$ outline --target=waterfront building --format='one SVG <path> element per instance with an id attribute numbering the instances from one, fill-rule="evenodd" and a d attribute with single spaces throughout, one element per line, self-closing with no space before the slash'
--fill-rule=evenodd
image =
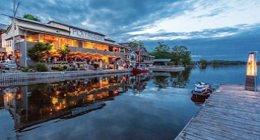
<path id="1" fill-rule="evenodd" d="M 5 25 L 0 23 L 0 63 L 3 58 L 2 57 L 4 56 L 5 52 L 6 52 L 4 48 L 1 48 L 2 44 L 2 35 L 7 28 L 7 25 Z"/>
<path id="2" fill-rule="evenodd" d="M 148 66 L 153 65 L 154 61 L 154 56 L 149 55 L 148 52 L 144 46 L 140 46 L 134 47 L 132 46 L 132 42 L 127 42 L 129 43 L 118 43 L 122 46 L 127 49 L 125 55 L 125 57 L 126 61 L 133 65 L 134 66 L 137 62 L 138 66 L 139 64 L 143 64 L 148 65 Z"/>
<path id="3" fill-rule="evenodd" d="M 7 29 L 7 31 L 3 35 L 2 42 L 3 40 L 2 48 L 6 49 L 6 54 L 5 58 L 10 59 L 13 54 L 16 56 L 16 62 L 21 66 L 31 65 L 34 63 L 27 55 L 27 50 L 35 45 L 36 42 L 51 43 L 54 52 L 51 59 L 59 60 L 61 56 L 57 51 L 58 48 L 64 46 L 68 44 L 71 51 L 67 58 L 69 60 L 75 60 L 91 58 L 92 59 L 103 60 L 103 63 L 114 63 L 118 60 L 121 64 L 124 60 L 124 56 L 125 48 L 119 45 L 115 44 L 115 41 L 108 38 L 103 34 L 96 32 L 65 24 L 54 21 L 51 21 L 46 24 L 39 22 L 27 19 L 21 18 L 15 18 L 15 23 L 13 28 L 11 24 Z M 12 44 L 13 32 L 15 37 L 14 41 L 15 43 L 14 48 Z"/>

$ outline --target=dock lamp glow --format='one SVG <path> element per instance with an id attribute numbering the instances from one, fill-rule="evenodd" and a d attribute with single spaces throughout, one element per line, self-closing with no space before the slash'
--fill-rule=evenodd
<path id="1" fill-rule="evenodd" d="M 256 53 L 258 52 L 250 52 L 248 57 L 247 68 L 246 75 L 245 90 L 257 91 L 257 64 Z"/>

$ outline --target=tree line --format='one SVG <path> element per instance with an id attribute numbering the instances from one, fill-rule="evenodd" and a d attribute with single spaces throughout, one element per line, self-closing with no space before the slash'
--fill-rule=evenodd
<path id="1" fill-rule="evenodd" d="M 153 52 L 149 52 L 149 54 L 155 57 L 155 59 L 171 59 L 172 64 L 177 65 L 184 65 L 184 66 L 192 64 L 191 53 L 186 46 L 175 46 L 171 48 L 166 44 L 165 44 L 162 42 L 158 42 L 158 46 L 155 48 Z"/>
<path id="2" fill-rule="evenodd" d="M 204 59 L 200 59 L 200 61 L 198 61 L 199 64 L 203 66 L 212 65 L 244 65 L 248 63 L 244 61 L 234 61 L 220 60 L 214 60 L 208 61 Z"/>

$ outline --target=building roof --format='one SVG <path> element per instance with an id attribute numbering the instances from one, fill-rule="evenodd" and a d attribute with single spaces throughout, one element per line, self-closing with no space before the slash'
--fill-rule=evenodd
<path id="1" fill-rule="evenodd" d="M 67 31 L 69 31 L 62 28 L 56 27 L 55 26 L 48 24 L 51 23 L 55 23 L 74 28 L 79 29 L 93 33 L 98 34 L 104 36 L 106 36 L 100 33 L 91 31 L 77 27 L 61 23 L 54 21 L 50 21 L 46 24 L 45 24 L 41 22 L 28 19 L 19 17 L 16 17 L 16 19 L 24 21 L 33 23 L 38 24 L 49 27 L 54 28 L 61 30 Z M 107 38 L 103 39 L 107 42 L 95 41 L 87 39 L 78 38 L 76 37 L 72 37 L 74 38 L 84 40 L 91 41 L 103 44 L 116 46 L 119 47 L 124 48 L 123 46 L 116 44 L 115 45 L 115 41 L 109 38 Z M 23 29 L 25 29 L 31 31 L 36 31 L 40 32 L 45 33 L 47 34 L 47 32 L 42 31 L 34 29 L 30 29 L 26 27 L 21 26 L 18 28 Z M 49 34 L 61 36 L 67 37 L 71 37 L 72 36 L 63 35 L 52 33 L 48 33 Z M 8 16 L 11 18 L 13 18 L 13 16 L 5 15 Z M 6 24 L 6 28 L 4 30 L 8 27 Z M 0 30 L 1 32 L 1 27 Z"/>
<path id="2" fill-rule="evenodd" d="M 97 34 L 104 36 L 106 35 L 100 33 L 88 30 L 81 28 L 66 24 L 54 21 L 50 21 L 46 24 L 43 23 L 38 21 L 28 19 L 20 17 L 15 17 L 17 19 L 30 22 L 39 24 L 55 28 L 56 28 L 58 27 L 55 27 L 49 24 L 51 23 L 55 23 L 71 27 L 82 30 Z M 12 18 L 14 17 L 12 16 L 8 15 L 4 15 L 9 17 Z M 57 28 L 59 29 L 61 29 L 61 28 Z"/>
<path id="3" fill-rule="evenodd" d="M 77 38 L 79 37 L 74 37 L 66 35 L 62 35 L 57 33 L 49 33 L 42 31 L 34 29 L 30 29 L 25 27 L 20 26 L 19 28 L 22 30 L 25 30 L 33 32 L 37 32 L 47 34 L 60 36 L 68 38 L 74 38 L 75 39 L 89 41 L 99 43 L 107 45 L 117 46 L 118 47 L 122 47 L 122 46 L 115 44 L 114 44 L 107 42 L 96 41 L 87 39 Z"/>
<path id="4" fill-rule="evenodd" d="M 0 31 L 6 30 L 8 26 L 9 25 L 1 24 L 0 22 Z"/>
<path id="5" fill-rule="evenodd" d="M 105 38 L 106 41 L 116 42 L 115 41 L 109 38 Z"/>
<path id="6" fill-rule="evenodd" d="M 67 24 L 66 24 L 59 22 L 54 21 L 50 21 L 46 24 L 55 23 L 67 26 L 71 27 L 82 30 L 93 33 L 98 34 L 104 36 L 106 35 L 100 33 L 88 30 L 78 27 Z"/>
<path id="7" fill-rule="evenodd" d="M 170 62 L 172 60 L 170 59 L 154 59 L 154 62 Z"/>

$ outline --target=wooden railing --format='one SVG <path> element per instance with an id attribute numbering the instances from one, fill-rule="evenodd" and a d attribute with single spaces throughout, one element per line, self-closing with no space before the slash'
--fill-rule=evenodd
<path id="1" fill-rule="evenodd" d="M 76 47 L 70 47 L 71 51 L 72 52 L 76 52 L 87 53 L 98 54 L 102 55 L 115 56 L 121 56 L 119 57 L 124 58 L 124 53 L 117 52 L 105 51 L 93 49 L 82 48 Z"/>

